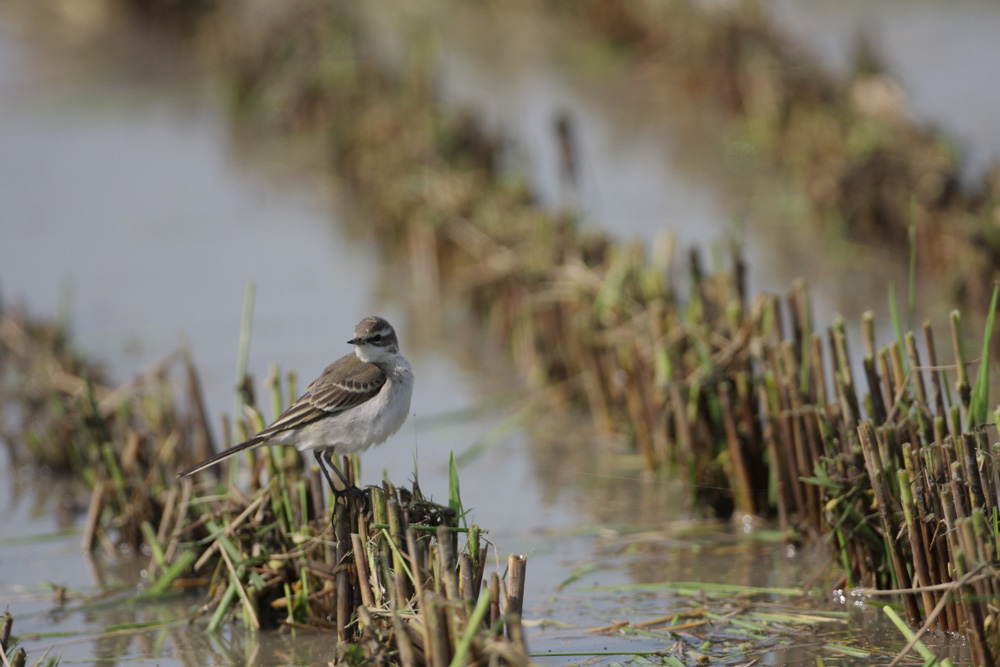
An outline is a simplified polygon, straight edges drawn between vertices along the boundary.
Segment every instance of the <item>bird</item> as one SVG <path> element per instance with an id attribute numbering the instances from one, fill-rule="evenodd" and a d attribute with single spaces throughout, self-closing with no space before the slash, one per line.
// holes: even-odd
<path id="1" fill-rule="evenodd" d="M 413 370 L 407 359 L 400 354 L 397 336 L 392 326 L 383 317 L 371 316 L 361 320 L 348 342 L 355 350 L 333 362 L 306 388 L 304 393 L 269 425 L 252 437 L 181 472 L 178 477 L 190 476 L 242 451 L 269 445 L 293 445 L 301 452 L 312 451 L 321 470 L 337 497 L 353 488 L 333 462 L 333 455 L 361 453 L 384 442 L 400 429 L 408 416 L 414 382 Z M 345 486 L 344 491 L 337 491 L 327 466 L 335 472 Z"/>

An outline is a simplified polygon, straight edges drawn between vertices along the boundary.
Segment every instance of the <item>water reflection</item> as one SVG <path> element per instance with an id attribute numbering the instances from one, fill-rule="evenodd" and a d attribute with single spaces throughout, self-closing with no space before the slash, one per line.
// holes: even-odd
<path id="1" fill-rule="evenodd" d="M 203 633 L 185 633 L 185 644 L 178 652 L 185 665 L 228 664 L 245 664 L 249 667 L 267 667 L 281 665 L 309 665 L 326 664 L 335 661 L 335 642 L 330 642 L 329 636 L 300 630 L 265 634 L 234 628 L 217 635 L 207 635 Z"/>

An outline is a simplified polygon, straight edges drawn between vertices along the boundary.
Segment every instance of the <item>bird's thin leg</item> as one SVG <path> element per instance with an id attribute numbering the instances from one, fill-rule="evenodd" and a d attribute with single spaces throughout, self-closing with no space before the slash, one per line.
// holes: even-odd
<path id="1" fill-rule="evenodd" d="M 317 449 L 314 453 L 315 458 L 322 472 L 335 496 L 338 494 L 337 488 L 335 486 L 323 459 L 323 450 Z M 334 468 L 337 472 L 340 476 L 340 471 Z"/>
<path id="2" fill-rule="evenodd" d="M 334 463 L 333 458 L 334 453 L 332 449 L 325 450 L 325 454 L 327 462 L 332 470 L 343 484 L 345 490 L 352 488 L 353 486 L 346 478 L 338 466 Z"/>
<path id="3" fill-rule="evenodd" d="M 361 489 L 348 481 L 338 466 L 333 462 L 334 450 L 328 448 L 325 452 L 326 461 L 329 466 L 344 485 L 344 489 L 340 491 L 334 488 L 335 497 L 339 499 L 341 496 L 348 495 L 357 498 L 362 498 L 365 494 Z"/>

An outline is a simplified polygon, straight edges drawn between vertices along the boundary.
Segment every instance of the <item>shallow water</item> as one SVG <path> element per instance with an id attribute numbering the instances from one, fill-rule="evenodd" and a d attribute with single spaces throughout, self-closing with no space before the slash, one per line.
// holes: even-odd
<path id="1" fill-rule="evenodd" d="M 584 586 L 699 580 L 766 586 L 799 585 L 824 564 L 817 554 L 795 553 L 724 525 L 699 533 L 674 523 L 688 514 L 672 484 L 645 478 L 632 467 L 610 467 L 600 454 L 622 446 L 612 438 L 594 442 L 576 420 L 539 429 L 510 418 L 525 407 L 516 381 L 474 354 L 455 355 L 447 335 L 418 323 L 398 293 L 399 267 L 385 266 L 370 240 L 342 222 L 358 213 L 335 181 L 289 168 L 278 155 L 261 155 L 229 126 L 219 86 L 168 42 L 151 49 L 145 39 L 67 43 L 60 34 L 0 11 L 0 287 L 5 301 L 24 301 L 33 313 L 54 316 L 68 299 L 76 338 L 83 351 L 107 361 L 112 376 L 124 379 L 174 350 L 181 335 L 190 343 L 213 415 L 230 410 L 243 288 L 252 279 L 257 287 L 249 368 L 259 380 L 273 361 L 298 372 L 301 384 L 342 353 L 354 322 L 375 310 L 396 324 L 419 381 L 411 420 L 389 444 L 364 455 L 364 480 L 373 482 L 385 468 L 392 479 L 408 479 L 416 450 L 422 488 L 440 498 L 447 492 L 446 457 L 485 441 L 492 446 L 460 466 L 465 500 L 500 552 L 529 552 L 527 612 L 530 648 L 542 654 L 569 651 L 633 651 L 667 648 L 674 638 L 589 635 L 582 631 L 619 618 L 637 621 L 682 609 L 685 600 L 670 592 L 579 591 Z M 608 102 L 575 73 L 533 49 L 492 61 L 457 30 L 444 43 L 440 89 L 455 103 L 472 104 L 513 136 L 542 201 L 554 206 L 564 204 L 550 131 L 553 114 L 569 108 L 579 129 L 583 169 L 577 202 L 590 224 L 605 224 L 619 235 L 652 239 L 670 219 L 681 245 L 711 243 L 724 234 L 739 202 L 717 190 L 713 175 L 727 170 L 674 133 L 693 119 L 659 119 Z M 210 637 L 184 624 L 197 598 L 182 598 L 175 603 L 79 610 L 73 595 L 62 609 L 43 582 L 90 594 L 108 588 L 141 589 L 143 554 L 85 560 L 78 549 L 82 507 L 78 489 L 46 478 L 44 470 L 11 470 L 5 454 L 0 456 L 2 486 L 0 604 L 10 604 L 17 633 L 69 632 L 67 637 L 38 636 L 27 643 L 33 661 L 50 645 L 69 664 L 99 658 L 154 664 L 315 664 L 328 659 L 329 639 L 301 633 L 253 635 L 236 626 Z M 752 278 L 760 285 L 785 288 L 800 264 L 771 262 Z M 812 661 L 813 648 L 760 654 L 764 665 Z M 171 621 L 162 627 L 107 636 L 107 626 L 141 621 Z M 750 261 L 776 253 L 766 240 L 754 240 Z M 561 590 L 557 584 L 589 563 L 596 568 Z M 843 310 L 838 291 L 819 291 L 830 309 Z M 822 285 L 834 275 L 835 268 L 821 267 L 809 279 Z M 546 664 L 575 664 L 584 657 L 545 658 Z M 545 618 L 571 626 L 539 625 Z"/>
<path id="2" fill-rule="evenodd" d="M 863 34 L 874 43 L 890 74 L 901 82 L 915 120 L 944 129 L 965 158 L 965 175 L 970 178 L 980 177 L 990 164 L 1000 162 L 1000 89 L 995 85 L 996 63 L 1000 61 L 1000 5 L 982 0 L 939 1 L 849 0 L 833 3 L 820 0 L 772 0 L 773 14 L 779 23 L 830 67 L 839 72 L 848 72 L 856 40 Z"/>

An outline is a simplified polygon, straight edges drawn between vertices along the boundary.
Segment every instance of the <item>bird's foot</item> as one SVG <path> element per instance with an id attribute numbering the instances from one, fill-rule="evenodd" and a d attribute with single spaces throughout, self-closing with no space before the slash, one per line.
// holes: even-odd
<path id="1" fill-rule="evenodd" d="M 352 485 L 342 489 L 334 489 L 335 501 L 339 501 L 341 498 L 345 498 L 345 504 L 349 505 L 351 501 L 358 502 L 365 502 L 369 495 L 362 489 L 356 486 Z"/>

